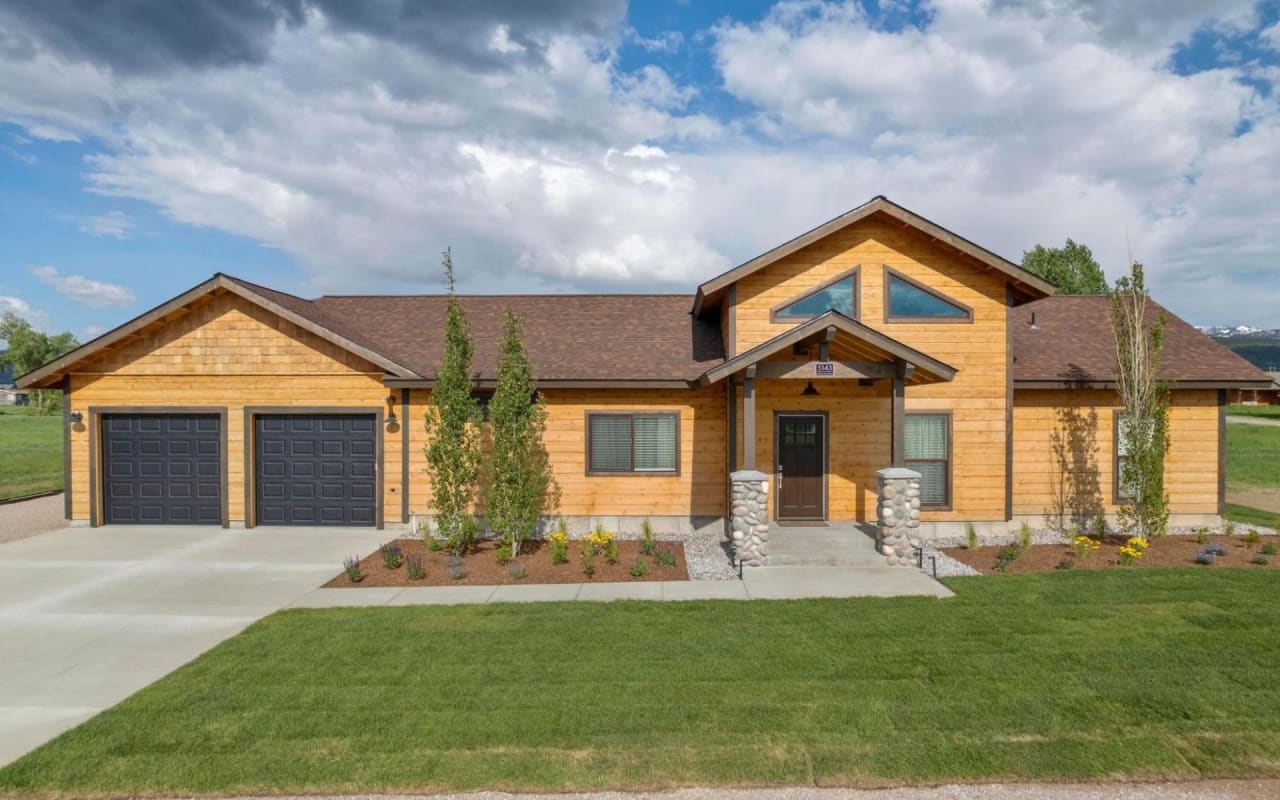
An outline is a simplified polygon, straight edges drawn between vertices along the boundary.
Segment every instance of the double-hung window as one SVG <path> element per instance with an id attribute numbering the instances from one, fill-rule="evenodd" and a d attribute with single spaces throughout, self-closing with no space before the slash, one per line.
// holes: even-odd
<path id="1" fill-rule="evenodd" d="M 587 448 L 588 474 L 678 474 L 678 454 L 679 427 L 678 414 L 674 412 L 631 413 L 589 412 L 587 416 L 588 436 Z"/>
<path id="2" fill-rule="evenodd" d="M 950 425 L 951 419 L 949 414 L 926 413 L 908 413 L 904 420 L 904 458 L 905 466 L 920 473 L 920 499 L 922 508 L 947 508 L 950 504 L 951 445 Z"/>

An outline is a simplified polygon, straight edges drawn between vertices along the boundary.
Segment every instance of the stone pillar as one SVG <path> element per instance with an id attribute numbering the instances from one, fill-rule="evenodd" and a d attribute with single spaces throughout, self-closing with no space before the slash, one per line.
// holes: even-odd
<path id="1" fill-rule="evenodd" d="M 769 479 L 764 473 L 754 470 L 742 470 L 731 473 L 731 505 L 730 512 L 732 541 L 737 562 L 745 566 L 766 566 L 768 561 L 768 513 Z"/>
<path id="2" fill-rule="evenodd" d="M 878 470 L 878 529 L 877 546 L 890 565 L 914 566 L 920 543 L 919 535 L 920 515 L 920 474 L 912 470 L 899 467 Z"/>

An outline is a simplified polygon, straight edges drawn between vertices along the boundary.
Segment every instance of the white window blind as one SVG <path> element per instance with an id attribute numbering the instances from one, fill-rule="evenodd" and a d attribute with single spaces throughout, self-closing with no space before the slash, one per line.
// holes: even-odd
<path id="1" fill-rule="evenodd" d="M 906 416 L 904 422 L 904 459 L 908 466 L 921 474 L 921 504 L 925 506 L 942 506 L 948 503 L 948 477 L 950 456 L 948 431 L 949 419 L 946 415 L 911 414 Z"/>
<path id="2" fill-rule="evenodd" d="M 636 471 L 674 471 L 676 467 L 676 420 L 674 415 L 638 416 L 634 417 L 634 467 Z"/>

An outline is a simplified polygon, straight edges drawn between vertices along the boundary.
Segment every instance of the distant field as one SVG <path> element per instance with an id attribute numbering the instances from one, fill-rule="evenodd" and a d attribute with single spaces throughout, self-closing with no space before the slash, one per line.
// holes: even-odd
<path id="1" fill-rule="evenodd" d="M 1280 338 L 1269 336 L 1250 337 L 1245 335 L 1217 340 L 1255 365 L 1262 369 L 1272 371 L 1280 369 Z"/>
<path id="2" fill-rule="evenodd" d="M 1280 406 L 1260 406 L 1238 405 L 1229 405 L 1227 415 L 1238 416 L 1262 417 L 1280 419 Z"/>
<path id="3" fill-rule="evenodd" d="M 63 488 L 62 429 L 62 415 L 46 416 L 32 416 L 24 408 L 0 407 L 0 499 L 4 499 Z"/>

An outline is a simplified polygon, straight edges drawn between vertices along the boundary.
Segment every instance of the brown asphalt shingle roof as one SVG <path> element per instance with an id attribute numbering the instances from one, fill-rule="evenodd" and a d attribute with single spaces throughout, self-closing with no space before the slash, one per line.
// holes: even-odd
<path id="1" fill-rule="evenodd" d="M 1076 382 L 1081 381 L 1114 381 L 1115 349 L 1109 314 L 1110 300 L 1104 296 L 1071 296 L 1061 295 L 1029 302 L 1014 308 L 1014 376 L 1016 381 Z M 1166 310 L 1168 318 L 1160 375 L 1163 380 L 1223 382 L 1266 381 L 1268 376 L 1247 361 Z M 1154 319 L 1163 308 L 1152 301 L 1149 318 Z M 1034 313 L 1037 329 L 1029 327 Z"/>
<path id="2" fill-rule="evenodd" d="M 725 359 L 718 323 L 690 316 L 690 295 L 487 295 L 459 297 L 470 318 L 476 380 L 494 380 L 505 312 L 509 307 L 524 318 L 525 342 L 540 380 L 583 381 L 693 381 Z M 1014 381 L 1023 382 L 1104 382 L 1114 380 L 1114 346 L 1109 318 L 1109 299 L 1102 296 L 1052 296 L 1023 304 L 1013 310 Z M 326 296 L 308 300 L 235 279 L 279 304 L 431 380 L 442 357 L 446 295 L 376 296 Z M 1165 380 L 1219 382 L 1269 381 L 1267 374 L 1166 310 L 1169 318 L 1161 374 Z M 1036 316 L 1037 329 L 1030 328 L 1031 314 Z M 1152 318 L 1162 308 L 1153 302 Z"/>

